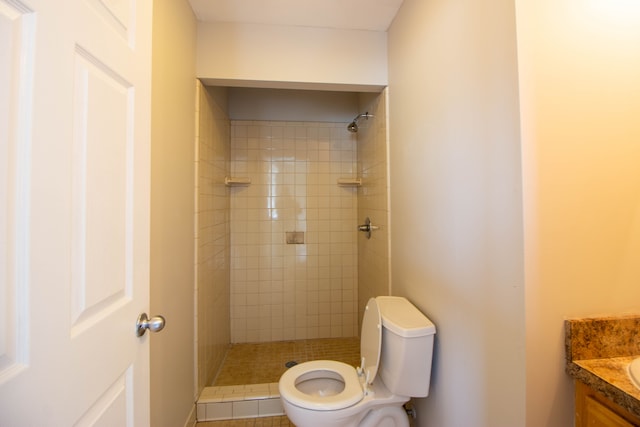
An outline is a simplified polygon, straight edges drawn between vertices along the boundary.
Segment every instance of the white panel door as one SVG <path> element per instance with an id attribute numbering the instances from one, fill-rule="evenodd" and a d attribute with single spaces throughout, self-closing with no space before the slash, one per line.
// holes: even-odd
<path id="1" fill-rule="evenodd" d="M 149 424 L 149 336 L 136 337 L 135 326 L 137 316 L 148 308 L 149 244 L 151 21 L 151 0 L 0 0 L 0 426 L 145 426 Z"/>

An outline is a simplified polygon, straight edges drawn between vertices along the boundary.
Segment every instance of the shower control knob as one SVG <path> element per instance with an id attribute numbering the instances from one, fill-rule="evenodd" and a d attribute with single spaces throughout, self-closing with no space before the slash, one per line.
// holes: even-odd
<path id="1" fill-rule="evenodd" d="M 371 231 L 380 229 L 379 228 L 379 227 L 371 224 L 371 221 L 369 217 L 366 217 L 365 220 L 364 224 L 358 226 L 358 230 L 367 233 L 366 237 L 369 239 L 371 238 Z"/>
<path id="2" fill-rule="evenodd" d="M 156 316 L 149 318 L 146 313 L 139 314 L 136 324 L 136 334 L 139 338 L 144 335 L 147 329 L 153 332 L 159 332 L 164 328 L 165 324 L 165 318 L 162 316 Z"/>

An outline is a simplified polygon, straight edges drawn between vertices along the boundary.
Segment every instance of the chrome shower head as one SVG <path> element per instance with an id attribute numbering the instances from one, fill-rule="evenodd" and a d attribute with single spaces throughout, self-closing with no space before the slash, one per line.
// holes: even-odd
<path id="1" fill-rule="evenodd" d="M 347 128 L 349 132 L 353 132 L 354 133 L 358 132 L 358 128 L 357 121 L 361 118 L 365 117 L 364 118 L 368 120 L 370 118 L 375 117 L 367 112 L 363 113 L 365 114 L 358 114 L 354 119 L 348 126 Z"/>

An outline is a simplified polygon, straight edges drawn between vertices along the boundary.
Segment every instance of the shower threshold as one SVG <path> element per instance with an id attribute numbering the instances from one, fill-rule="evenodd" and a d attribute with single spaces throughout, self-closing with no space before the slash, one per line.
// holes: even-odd
<path id="1" fill-rule="evenodd" d="M 278 382 L 272 383 L 205 387 L 197 403 L 197 421 L 207 421 L 278 416 L 284 414 L 278 389 Z"/>

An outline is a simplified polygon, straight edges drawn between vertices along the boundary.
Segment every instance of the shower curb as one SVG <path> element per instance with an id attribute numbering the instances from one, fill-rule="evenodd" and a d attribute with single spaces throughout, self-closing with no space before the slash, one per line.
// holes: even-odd
<path id="1" fill-rule="evenodd" d="M 197 421 L 210 421 L 234 419 L 267 417 L 284 415 L 277 383 L 205 387 L 202 392 L 197 402 Z"/>

